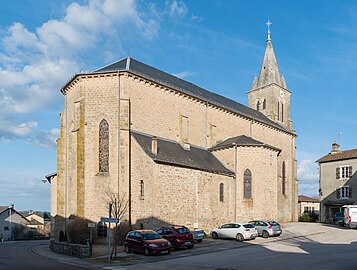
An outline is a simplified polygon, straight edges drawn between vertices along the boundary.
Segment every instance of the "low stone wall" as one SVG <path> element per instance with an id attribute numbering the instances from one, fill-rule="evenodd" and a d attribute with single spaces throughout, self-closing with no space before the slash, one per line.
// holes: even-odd
<path id="1" fill-rule="evenodd" d="M 81 258 L 90 258 L 92 253 L 91 246 L 87 245 L 74 244 L 66 242 L 56 242 L 52 239 L 50 242 L 50 249 L 55 252 L 58 253 Z"/>

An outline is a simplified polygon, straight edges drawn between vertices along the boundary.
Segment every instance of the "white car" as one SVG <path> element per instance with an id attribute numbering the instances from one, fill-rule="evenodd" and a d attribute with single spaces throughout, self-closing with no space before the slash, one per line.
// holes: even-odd
<path id="1" fill-rule="evenodd" d="M 241 223 L 234 222 L 230 223 L 224 224 L 217 228 L 215 228 L 211 230 L 211 234 L 212 238 L 216 239 L 219 238 L 233 238 L 240 242 L 250 239 L 255 239 L 258 235 L 258 233 L 256 229 L 252 224 L 246 223 Z"/>

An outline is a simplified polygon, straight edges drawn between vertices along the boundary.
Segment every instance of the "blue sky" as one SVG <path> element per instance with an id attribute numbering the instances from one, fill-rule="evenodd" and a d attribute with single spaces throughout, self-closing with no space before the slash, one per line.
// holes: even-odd
<path id="1" fill-rule="evenodd" d="M 297 145 L 299 193 L 317 197 L 318 181 L 316 160 L 329 152 L 334 139 L 340 143 L 342 150 L 356 148 L 357 120 L 355 111 L 357 71 L 357 2 L 324 0 L 271 1 L 214 1 L 206 0 L 184 1 L 175 0 L 161 1 L 108 0 L 82 1 L 13 0 L 0 2 L 0 206 L 14 203 L 17 210 L 50 210 L 50 186 L 41 182 L 45 175 L 56 171 L 56 139 L 59 134 L 59 113 L 63 110 L 64 101 L 60 89 L 71 76 L 82 71 L 90 71 L 130 55 L 129 56 L 247 105 L 246 93 L 250 88 L 254 75 L 259 73 L 264 53 L 267 29 L 265 23 L 269 18 L 272 23 L 271 35 L 280 71 L 285 77 L 288 87 L 293 93 L 291 101 L 291 119 L 298 134 Z"/>

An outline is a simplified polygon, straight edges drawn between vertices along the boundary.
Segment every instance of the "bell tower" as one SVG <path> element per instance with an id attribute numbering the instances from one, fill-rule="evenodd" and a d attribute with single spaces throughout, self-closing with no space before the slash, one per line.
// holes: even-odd
<path id="1" fill-rule="evenodd" d="M 291 93 L 288 89 L 283 75 L 281 76 L 279 72 L 277 61 L 275 56 L 271 38 L 270 27 L 272 23 L 268 20 L 266 24 L 268 27 L 268 33 L 266 43 L 266 47 L 262 65 L 260 72 L 259 77 L 255 76 L 250 90 L 247 94 L 248 96 L 248 106 L 259 111 L 272 120 L 282 124 L 287 128 L 292 129 L 292 122 L 290 118 L 290 99 Z"/>

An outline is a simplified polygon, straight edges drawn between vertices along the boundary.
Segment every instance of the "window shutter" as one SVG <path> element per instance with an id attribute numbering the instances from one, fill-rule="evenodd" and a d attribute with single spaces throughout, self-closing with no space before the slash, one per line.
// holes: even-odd
<path id="1" fill-rule="evenodd" d="M 340 169 L 338 166 L 336 169 L 336 179 L 340 179 Z"/>
<path id="2" fill-rule="evenodd" d="M 348 177 L 352 177 L 352 166 L 349 166 L 348 171 Z"/>
<path id="3" fill-rule="evenodd" d="M 336 198 L 339 199 L 341 198 L 340 192 L 340 188 L 339 187 L 336 191 Z"/>
<path id="4" fill-rule="evenodd" d="M 349 187 L 349 198 L 352 198 L 352 187 Z"/>

